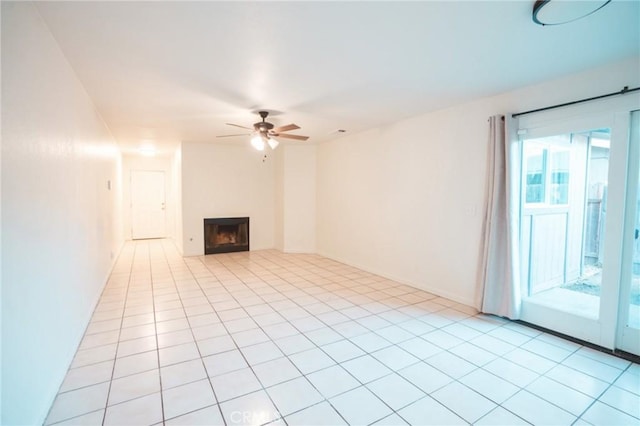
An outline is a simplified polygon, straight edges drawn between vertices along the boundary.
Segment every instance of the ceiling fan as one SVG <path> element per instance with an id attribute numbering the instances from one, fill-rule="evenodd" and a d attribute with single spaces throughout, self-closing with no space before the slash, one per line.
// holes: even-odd
<path id="1" fill-rule="evenodd" d="M 216 137 L 231 137 L 251 135 L 252 136 L 251 141 L 252 146 L 258 150 L 262 151 L 268 143 L 272 150 L 277 147 L 279 143 L 275 138 L 290 139 L 304 141 L 310 138 L 307 136 L 296 135 L 284 133 L 292 130 L 301 129 L 296 124 L 292 124 L 276 127 L 271 123 L 265 121 L 269 113 L 268 111 L 259 111 L 258 113 L 263 120 L 253 124 L 253 129 L 245 126 L 229 123 L 224 123 L 230 126 L 238 127 L 244 129 L 250 130 L 250 133 L 224 135 L 220 135 Z"/>

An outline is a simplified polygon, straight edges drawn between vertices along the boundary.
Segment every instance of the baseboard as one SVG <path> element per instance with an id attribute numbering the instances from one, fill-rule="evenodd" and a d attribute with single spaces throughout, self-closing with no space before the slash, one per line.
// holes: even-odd
<path id="1" fill-rule="evenodd" d="M 288 249 L 284 250 L 279 250 L 283 253 L 292 254 L 317 254 L 315 251 L 311 250 L 312 251 L 306 250 L 295 250 Z"/>
<path id="2" fill-rule="evenodd" d="M 408 281 L 379 270 L 350 261 L 318 250 L 317 254 L 319 255 L 336 261 L 362 270 L 402 284 L 410 286 L 419 290 L 422 290 L 433 294 L 473 308 L 475 309 L 475 301 L 472 299 L 463 298 L 456 294 L 450 293 L 445 290 L 425 284 L 420 284 Z"/>
<path id="3" fill-rule="evenodd" d="M 125 244 L 124 239 L 117 250 L 117 254 L 115 254 L 111 260 L 111 264 L 106 275 L 103 279 L 101 289 L 94 301 L 89 315 L 86 319 L 86 324 L 79 336 L 76 339 L 77 343 L 74 348 L 70 353 L 68 357 L 69 361 L 64 374 L 54 395 L 50 399 L 47 410 L 45 413 L 41 423 L 44 424 L 55 401 L 56 396 L 59 392 L 60 388 L 63 383 L 67 373 L 73 362 L 75 355 L 79 349 L 80 345 L 100 300 L 103 294 L 109 279 L 117 262 Z"/>

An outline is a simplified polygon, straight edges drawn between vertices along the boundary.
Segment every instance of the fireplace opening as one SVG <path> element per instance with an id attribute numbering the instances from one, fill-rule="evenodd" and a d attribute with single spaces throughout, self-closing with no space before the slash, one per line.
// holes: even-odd
<path id="1" fill-rule="evenodd" d="M 204 242 L 205 254 L 227 253 L 232 252 L 249 251 L 249 217 L 242 217 L 240 218 L 210 218 L 204 219 Z"/>

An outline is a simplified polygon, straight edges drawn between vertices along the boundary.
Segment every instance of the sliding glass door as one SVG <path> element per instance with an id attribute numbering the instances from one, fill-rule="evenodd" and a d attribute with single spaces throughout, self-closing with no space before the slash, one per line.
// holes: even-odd
<path id="1" fill-rule="evenodd" d="M 633 111 L 631 119 L 631 125 L 629 155 L 629 171 L 627 187 L 627 199 L 625 215 L 625 228 L 623 242 L 622 272 L 621 277 L 620 307 L 618 322 L 618 333 L 616 347 L 628 352 L 637 354 L 640 350 L 640 172 L 638 164 L 640 160 L 640 111 Z"/>
<path id="2" fill-rule="evenodd" d="M 593 319 L 599 319 L 603 258 L 603 243 L 606 231 L 605 222 L 607 206 L 607 177 L 609 162 L 610 128 L 603 128 L 537 138 L 529 138 L 522 141 L 523 146 L 521 229 L 521 249 L 527 297 L 551 307 Z"/>
<path id="3" fill-rule="evenodd" d="M 638 198 L 639 160 L 637 115 L 631 115 L 632 107 L 627 106 L 620 111 L 582 114 L 564 119 L 520 120 L 520 247 L 523 320 L 612 349 L 618 347 L 631 352 L 638 352 L 640 258 L 636 236 L 638 225 Z"/>

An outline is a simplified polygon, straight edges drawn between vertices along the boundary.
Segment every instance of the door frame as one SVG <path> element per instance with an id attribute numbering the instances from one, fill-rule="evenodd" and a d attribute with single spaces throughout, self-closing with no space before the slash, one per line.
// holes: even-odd
<path id="1" fill-rule="evenodd" d="M 604 244 L 605 255 L 610 259 L 622 259 L 624 228 L 630 220 L 626 202 L 631 191 L 627 184 L 627 177 L 634 168 L 637 174 L 638 161 L 630 161 L 630 143 L 629 139 L 631 112 L 640 108 L 640 95 L 634 93 L 624 96 L 587 103 L 531 115 L 520 116 L 517 122 L 519 139 L 520 157 L 522 161 L 522 140 L 603 128 L 611 128 L 611 141 L 608 186 L 620 189 L 608 192 L 607 232 Z M 598 318 L 591 318 L 556 309 L 526 297 L 522 299 L 521 320 L 611 349 L 619 347 L 622 341 L 622 332 L 618 324 L 622 315 L 623 300 L 628 302 L 629 298 L 622 299 L 623 288 L 630 287 L 630 279 L 622 287 L 623 265 L 605 261 L 603 271 L 599 314 Z M 523 276 L 521 282 L 523 295 L 528 294 L 527 282 Z M 522 208 L 522 203 L 518 200 L 518 204 Z M 522 218 L 522 211 L 518 217 Z"/>
<path id="2" fill-rule="evenodd" d="M 137 239 L 158 238 L 166 238 L 167 234 L 167 215 L 166 210 L 167 200 L 167 189 L 166 174 L 165 170 L 132 169 L 131 168 L 129 176 L 130 217 L 131 239 L 133 240 Z M 163 199 L 162 203 L 163 217 L 163 230 L 162 235 L 154 236 L 140 236 L 136 237 L 134 227 L 135 220 L 134 219 L 134 184 L 133 182 L 135 173 L 159 173 L 162 177 Z"/>
<path id="3" fill-rule="evenodd" d="M 629 283 L 622 286 L 620 290 L 620 302 L 618 314 L 618 321 L 616 347 L 624 351 L 640 355 L 640 329 L 628 326 L 630 303 L 631 287 L 633 275 L 632 271 L 634 258 L 635 231 L 637 222 L 638 208 L 640 185 L 640 110 L 634 110 L 631 115 L 628 160 L 629 164 L 627 179 L 626 205 L 624 223 L 625 232 L 622 243 L 623 247 L 621 261 L 621 283 Z"/>

